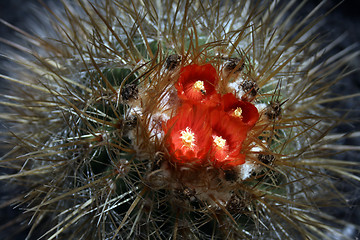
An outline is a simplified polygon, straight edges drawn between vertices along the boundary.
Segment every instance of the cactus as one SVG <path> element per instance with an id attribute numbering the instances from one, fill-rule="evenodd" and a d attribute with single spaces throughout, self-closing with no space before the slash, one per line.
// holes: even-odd
<path id="1" fill-rule="evenodd" d="M 345 57 L 341 54 L 333 58 L 327 56 L 329 48 L 317 40 L 314 34 L 321 18 L 309 13 L 299 22 L 294 21 L 299 9 L 293 6 L 294 2 L 244 1 L 93 1 L 63 1 L 63 11 L 49 10 L 47 21 L 51 30 L 47 36 L 31 35 L 20 30 L 26 44 L 7 43 L 18 50 L 6 55 L 14 64 L 13 74 L 1 75 L 11 86 L 9 92 L 1 95 L 4 112 L 1 116 L 9 131 L 2 137 L 9 151 L 1 159 L 0 166 L 6 170 L 0 179 L 16 187 L 7 203 L 25 210 L 15 221 L 24 221 L 29 224 L 28 239 L 37 234 L 44 239 L 315 239 L 346 237 L 340 231 L 346 224 L 325 211 L 325 207 L 339 207 L 344 205 L 347 196 L 335 190 L 336 178 L 358 181 L 358 163 L 334 159 L 333 152 L 324 150 L 327 144 L 333 143 L 345 136 L 330 134 L 333 128 L 344 123 L 345 119 L 323 104 L 347 99 L 329 96 L 330 87 L 348 73 L 341 71 L 355 54 Z"/>

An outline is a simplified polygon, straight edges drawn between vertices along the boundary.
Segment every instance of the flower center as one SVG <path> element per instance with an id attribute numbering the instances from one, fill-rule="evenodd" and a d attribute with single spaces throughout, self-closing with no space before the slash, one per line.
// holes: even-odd
<path id="1" fill-rule="evenodd" d="M 215 136 L 214 138 L 213 136 L 213 141 L 216 146 L 220 148 L 224 148 L 226 143 L 226 140 L 224 139 L 220 136 Z"/>
<path id="2" fill-rule="evenodd" d="M 237 117 L 242 118 L 242 111 L 241 107 L 237 107 L 234 111 L 233 114 L 236 118 Z"/>
<path id="3" fill-rule="evenodd" d="M 180 137 L 182 141 L 184 147 L 193 148 L 195 144 L 194 145 L 195 139 L 195 135 L 188 126 L 186 129 L 181 131 L 180 133 L 181 135 Z"/>
<path id="4" fill-rule="evenodd" d="M 195 82 L 193 86 L 194 89 L 201 92 L 202 94 L 206 94 L 206 91 L 204 86 L 204 82 L 200 80 L 199 80 Z"/>

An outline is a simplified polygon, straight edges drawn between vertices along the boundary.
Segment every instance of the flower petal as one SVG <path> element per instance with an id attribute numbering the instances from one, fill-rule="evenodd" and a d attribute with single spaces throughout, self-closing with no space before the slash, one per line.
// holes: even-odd
<path id="1" fill-rule="evenodd" d="M 226 113 L 233 118 L 238 120 L 245 124 L 250 129 L 254 126 L 257 121 L 259 117 L 259 114 L 257 109 L 254 105 L 249 102 L 239 100 L 231 93 L 229 93 L 222 96 L 222 100 L 223 108 Z"/>
<path id="2" fill-rule="evenodd" d="M 194 164 L 196 165 L 203 164 L 206 160 L 211 144 L 211 129 L 209 123 L 208 125 L 209 119 L 208 109 L 200 106 L 196 106 L 188 104 L 184 104 L 179 108 L 177 115 L 170 119 L 166 124 L 164 131 L 167 137 L 165 141 L 169 151 L 173 158 L 174 162 L 185 164 Z"/>
<path id="3" fill-rule="evenodd" d="M 217 95 L 216 91 L 216 87 L 219 81 L 217 72 L 215 68 L 211 64 L 207 64 L 203 65 L 192 64 L 184 67 L 181 69 L 179 78 L 177 83 L 175 86 L 178 91 L 178 96 L 183 100 L 188 101 L 193 104 L 197 104 L 209 101 L 214 103 L 214 99 L 213 95 Z"/>
<path id="4" fill-rule="evenodd" d="M 226 166 L 224 165 L 231 166 L 239 165 L 243 163 L 245 158 L 240 154 L 242 146 L 242 144 L 245 139 L 247 134 L 248 128 L 245 124 L 240 123 L 221 110 L 217 109 L 213 109 L 210 114 L 212 133 L 212 146 L 210 155 L 212 160 L 217 167 Z"/>

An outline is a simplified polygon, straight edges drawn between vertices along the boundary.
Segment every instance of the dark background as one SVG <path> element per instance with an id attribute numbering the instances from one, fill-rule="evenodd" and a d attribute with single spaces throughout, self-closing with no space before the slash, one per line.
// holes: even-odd
<path id="1" fill-rule="evenodd" d="M 334 39 L 344 33 L 347 34 L 345 40 L 334 49 L 334 53 L 343 49 L 353 44 L 358 44 L 357 50 L 360 50 L 360 0 L 346 0 L 334 10 L 326 17 L 326 23 L 323 30 L 329 33 L 329 39 Z M 34 5 L 39 6 L 38 0 L 0 0 L 0 18 L 20 28 L 27 29 L 28 20 L 33 14 L 32 9 Z M 353 193 L 350 204 L 355 206 L 343 211 L 332 213 L 340 219 L 346 220 L 356 224 L 360 224 L 360 191 L 360 187 L 356 188 L 344 184 L 339 186 L 342 190 Z M 338 83 L 332 90 L 339 95 L 358 93 L 360 92 L 360 71 L 357 71 Z M 333 104 L 335 107 L 343 109 L 351 109 L 355 110 L 348 116 L 353 119 L 360 119 L 360 108 L 359 106 L 360 98 L 353 98 L 339 105 Z M 2 208 L 0 211 L 0 225 L 7 223 L 11 217 L 21 212 L 9 208 Z M 0 38 L 7 39 L 16 37 L 16 33 L 12 30 L 4 25 L 0 24 Z M 360 124 L 356 120 L 354 123 L 339 127 L 335 131 L 339 132 L 360 131 Z M 358 152 L 351 152 L 338 155 L 339 158 L 360 162 Z M 326 4 L 322 7 L 322 12 L 325 13 L 342 1 L 328 0 Z M 352 138 L 343 140 L 342 144 L 360 146 L 360 138 Z M 313 1 L 306 2 L 304 10 L 306 12 L 314 8 L 320 1 Z M 352 68 L 360 68 L 360 57 L 357 57 L 351 64 Z M 360 238 L 360 233 L 350 232 L 350 236 L 356 239 Z M 0 43 L 0 55 L 5 51 L 5 46 Z M 15 239 L 25 239 L 25 235 L 18 235 Z M 0 81 L 0 88 L 6 87 L 2 81 Z M 0 239 L 6 231 L 0 232 Z M 0 184 L 0 194 L 2 194 L 2 187 Z M 5 60 L 0 56 L 0 62 Z M 1 68 L 0 73 L 6 73 Z M 47 0 L 48 3 L 52 1 Z"/>

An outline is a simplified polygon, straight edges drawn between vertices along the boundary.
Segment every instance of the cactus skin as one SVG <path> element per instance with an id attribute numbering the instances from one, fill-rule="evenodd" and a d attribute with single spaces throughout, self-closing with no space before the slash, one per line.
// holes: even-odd
<path id="1" fill-rule="evenodd" d="M 343 223 L 321 209 L 328 206 L 341 207 L 347 196 L 335 191 L 334 177 L 352 182 L 359 181 L 358 170 L 351 169 L 358 163 L 332 159 L 333 151 L 325 151 L 326 147 L 340 138 L 329 133 L 334 127 L 343 124 L 344 120 L 322 104 L 344 100 L 328 95 L 330 87 L 347 74 L 339 71 L 348 63 L 350 56 L 324 61 L 328 48 L 317 41 L 314 34 L 319 19 L 308 15 L 300 22 L 295 22 L 294 16 L 284 10 L 293 7 L 292 3 L 265 1 L 239 1 L 235 3 L 228 1 L 117 1 L 89 2 L 80 0 L 75 3 L 64 1 L 63 12 L 52 12 L 48 18 L 52 29 L 47 37 L 24 34 L 26 44 L 8 43 L 22 52 L 11 52 L 6 56 L 14 62 L 14 73 L 0 76 L 9 81 L 10 91 L 2 96 L 1 102 L 5 110 L 1 117 L 10 131 L 2 137 L 10 151 L 1 158 L 0 166 L 8 171 L 0 179 L 18 187 L 8 202 L 26 211 L 16 220 L 30 223 L 29 238 L 37 231 L 46 239 L 304 239 L 340 238 Z M 212 129 L 231 135 L 231 130 L 241 128 L 244 135 L 231 147 L 237 150 L 234 159 L 223 164 L 213 158 L 210 150 L 197 155 L 181 154 L 181 159 L 168 140 L 174 133 L 176 124 L 182 121 L 195 128 L 214 122 Z M 188 102 L 188 97 L 181 93 L 181 75 L 194 65 L 209 66 L 203 85 L 197 85 L 206 100 Z M 241 109 L 242 119 L 249 118 L 254 121 L 248 125 L 230 120 L 230 115 L 214 121 L 217 113 L 225 114 L 232 105 L 241 101 L 245 104 Z M 214 148 L 210 131 L 202 130 L 200 141 L 210 149 Z M 192 108 L 190 115 L 176 115 Z M 214 86 L 206 85 L 212 75 Z M 208 97 L 210 87 L 214 93 L 212 98 Z M 210 110 L 199 110 L 203 106 Z"/>

